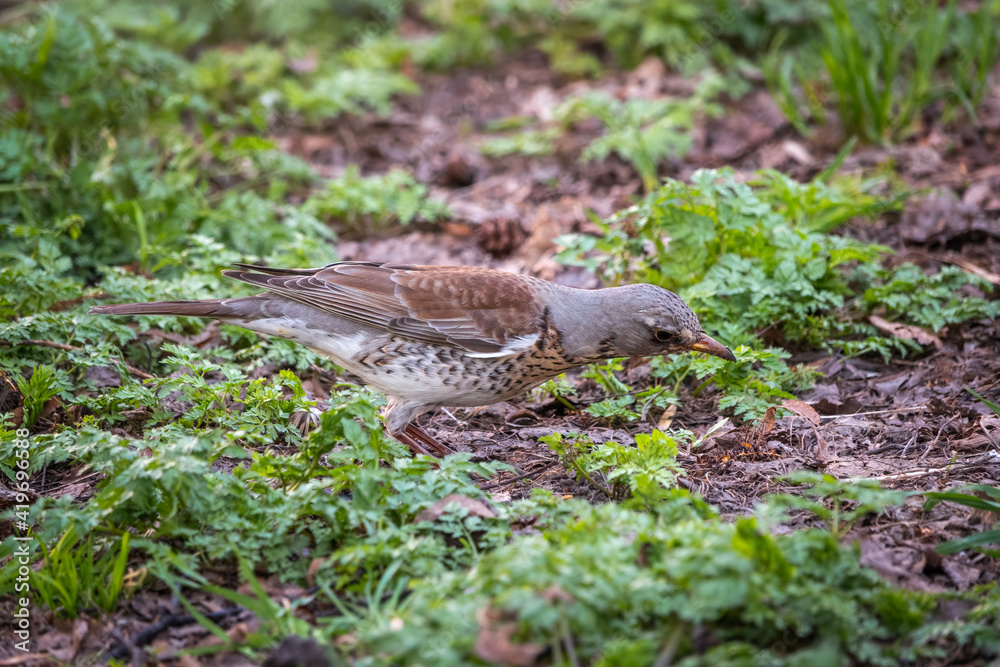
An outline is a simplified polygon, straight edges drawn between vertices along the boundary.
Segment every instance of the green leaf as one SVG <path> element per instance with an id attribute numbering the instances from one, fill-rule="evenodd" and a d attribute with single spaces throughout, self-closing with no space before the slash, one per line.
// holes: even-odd
<path id="1" fill-rule="evenodd" d="M 936 551 L 944 555 L 951 555 L 969 549 L 979 548 L 991 544 L 1000 544 L 1000 529 L 994 529 L 973 534 L 966 537 L 941 543 L 935 547 Z"/>

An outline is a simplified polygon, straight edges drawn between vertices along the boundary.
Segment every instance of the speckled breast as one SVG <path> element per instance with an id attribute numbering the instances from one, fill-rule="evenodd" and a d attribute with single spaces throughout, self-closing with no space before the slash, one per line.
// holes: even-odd
<path id="1" fill-rule="evenodd" d="M 590 361 L 567 358 L 549 335 L 543 335 L 536 345 L 518 354 L 496 358 L 480 358 L 469 356 L 466 350 L 449 346 L 438 346 L 396 338 L 359 359 L 351 370 L 382 392 L 428 405 L 455 406 L 480 406 L 505 400 L 518 396 L 559 374 Z"/>

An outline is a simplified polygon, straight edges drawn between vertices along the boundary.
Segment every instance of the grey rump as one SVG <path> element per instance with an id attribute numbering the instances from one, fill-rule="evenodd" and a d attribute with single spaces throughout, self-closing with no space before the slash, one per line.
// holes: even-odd
<path id="1" fill-rule="evenodd" d="M 224 271 L 225 275 L 269 290 L 257 296 L 231 299 L 95 306 L 91 313 L 119 315 L 161 314 L 212 317 L 267 335 L 277 335 L 302 344 L 331 359 L 389 397 L 385 418 L 389 433 L 419 453 L 446 453 L 449 449 L 411 423 L 421 413 L 442 406 L 479 406 L 510 399 L 571 368 L 612 357 L 639 357 L 699 350 L 734 361 L 731 351 L 705 334 L 692 310 L 672 292 L 646 284 L 591 290 L 575 289 L 527 276 L 474 267 L 439 267 L 341 261 L 319 269 L 282 269 L 245 265 L 239 270 Z"/>

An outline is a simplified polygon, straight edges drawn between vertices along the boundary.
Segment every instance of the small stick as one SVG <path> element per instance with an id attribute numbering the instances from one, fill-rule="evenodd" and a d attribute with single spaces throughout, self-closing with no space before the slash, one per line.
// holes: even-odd
<path id="1" fill-rule="evenodd" d="M 956 463 L 940 468 L 908 471 L 906 472 L 867 478 L 865 477 L 850 478 L 850 482 L 858 482 L 868 480 L 881 482 L 884 481 L 892 481 L 919 477 L 949 472 L 953 470 L 959 470 L 991 463 L 990 461 L 984 460 L 978 460 L 968 462 Z M 996 462 L 1000 462 L 999 457 Z"/>
<path id="2" fill-rule="evenodd" d="M 47 340 L 25 339 L 14 343 L 16 345 L 27 345 L 52 348 L 74 352 L 83 352 L 82 348 L 62 343 Z M 155 379 L 155 376 L 140 370 L 126 363 L 124 365 L 131 375 L 144 379 Z"/>
<path id="3" fill-rule="evenodd" d="M 533 479 L 551 470 L 553 468 L 551 467 L 536 471 L 528 472 L 510 479 L 484 485 L 479 488 L 482 490 L 490 490 L 526 479 Z"/>
<path id="4" fill-rule="evenodd" d="M 194 616 L 177 614 L 168 616 L 137 634 L 130 642 L 120 643 L 105 655 L 111 658 L 121 660 L 134 652 L 151 643 L 159 634 L 168 629 L 198 623 Z M 205 617 L 212 621 L 221 620 L 244 611 L 244 607 L 238 606 L 214 612 L 204 613 Z"/>
<path id="5" fill-rule="evenodd" d="M 945 421 L 938 430 L 935 438 L 925 449 L 919 458 L 919 460 L 924 460 L 931 450 L 940 440 L 945 428 L 955 420 L 959 415 L 956 414 L 946 420 Z"/>
<path id="6" fill-rule="evenodd" d="M 910 412 L 922 410 L 926 408 L 926 405 L 921 405 L 903 408 L 884 410 L 865 412 L 860 412 L 838 415 L 821 415 L 820 419 L 835 419 L 847 417 L 885 414 Z"/>

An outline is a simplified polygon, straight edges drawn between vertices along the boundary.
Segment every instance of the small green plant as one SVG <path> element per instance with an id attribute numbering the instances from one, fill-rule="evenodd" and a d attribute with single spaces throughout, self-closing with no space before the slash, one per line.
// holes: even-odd
<path id="1" fill-rule="evenodd" d="M 401 561 L 395 561 L 388 566 L 379 578 L 373 577 L 369 578 L 357 602 L 349 599 L 342 600 L 324 583 L 319 585 L 340 612 L 341 618 L 330 623 L 328 628 L 335 631 L 341 628 L 346 630 L 365 621 L 387 626 L 406 608 L 405 592 L 410 582 L 406 576 L 397 576 L 401 566 Z"/>
<path id="2" fill-rule="evenodd" d="M 576 389 L 566 378 L 564 373 L 541 384 L 531 392 L 534 397 L 550 396 L 571 411 L 577 409 L 567 397 L 576 395 Z"/>
<path id="3" fill-rule="evenodd" d="M 376 69 L 375 70 L 345 68 L 317 78 L 305 86 L 291 79 L 283 82 L 283 92 L 290 108 L 301 113 L 308 119 L 315 121 L 324 118 L 335 117 L 343 113 L 358 114 L 370 108 L 383 115 L 388 115 L 393 95 L 404 93 L 413 94 L 419 92 L 419 87 L 410 79 L 396 71 Z"/>
<path id="4" fill-rule="evenodd" d="M 552 70 L 571 77 L 593 76 L 603 71 L 605 58 L 594 55 L 592 45 L 599 43 L 619 70 L 633 70 L 646 59 L 655 58 L 688 77 L 714 66 L 731 67 L 740 59 L 734 51 L 755 53 L 765 47 L 777 30 L 787 29 L 798 42 L 810 42 L 827 16 L 821 2 L 789 3 L 782 0 L 768 0 L 752 5 L 730 0 L 700 3 L 689 0 L 596 0 L 560 5 L 543 0 L 521 0 L 503 3 L 492 0 L 470 0 L 457 4 L 443 0 L 427 0 L 420 9 L 423 18 L 436 30 L 403 43 L 419 66 L 438 69 L 460 64 L 486 64 L 495 62 L 502 53 L 525 47 L 538 48 L 548 56 Z"/>
<path id="5" fill-rule="evenodd" d="M 131 580 L 126 589 L 126 568 L 130 552 L 130 535 L 126 531 L 118 538 L 104 541 L 103 552 L 98 557 L 94 544 L 100 539 L 91 534 L 82 542 L 72 527 L 49 551 L 43 542 L 41 546 L 44 559 L 44 566 L 31 574 L 32 587 L 49 609 L 73 618 L 86 608 L 92 606 L 109 613 L 115 609 L 123 592 L 130 594 L 140 582 Z"/>
<path id="6" fill-rule="evenodd" d="M 884 489 L 875 480 L 861 480 L 841 481 L 830 475 L 804 471 L 801 471 L 779 478 L 795 485 L 809 485 L 800 494 L 777 494 L 768 497 L 765 505 L 760 511 L 767 516 L 777 509 L 779 515 L 789 509 L 799 509 L 808 511 L 822 521 L 831 535 L 836 539 L 840 539 L 850 531 L 856 521 L 866 515 L 881 512 L 887 507 L 901 505 L 907 496 L 906 492 Z"/>
<path id="7" fill-rule="evenodd" d="M 246 559 L 238 558 L 240 578 L 249 590 L 250 594 L 230 590 L 210 583 L 200 578 L 194 581 L 170 575 L 165 578 L 171 586 L 177 599 L 188 613 L 192 615 L 202 627 L 209 631 L 218 641 L 210 645 L 186 651 L 188 655 L 207 655 L 226 651 L 264 649 L 272 646 L 276 637 L 295 636 L 309 637 L 310 625 L 295 614 L 296 610 L 309 603 L 310 598 L 305 596 L 289 601 L 287 605 L 280 604 L 269 596 Z M 185 597 L 180 589 L 180 582 L 200 588 L 254 613 L 262 624 L 259 629 L 244 636 L 242 643 L 237 643 L 226 631 L 200 611 Z"/>
<path id="8" fill-rule="evenodd" d="M 683 473 L 676 460 L 677 442 L 670 436 L 655 429 L 651 434 L 636 434 L 634 446 L 621 445 L 611 440 L 597 446 L 585 436 L 579 435 L 570 440 L 557 433 L 541 438 L 560 458 L 566 468 L 610 499 L 620 501 L 632 498 L 641 506 L 652 505 L 666 497 L 667 492 L 675 486 L 677 476 Z"/>
<path id="9" fill-rule="evenodd" d="M 448 209 L 443 203 L 428 197 L 427 187 L 415 181 L 411 175 L 401 170 L 394 170 L 380 176 L 362 177 L 356 165 L 351 165 L 341 177 L 328 181 L 325 187 L 311 197 L 303 206 L 305 211 L 322 219 L 330 219 L 342 221 L 350 228 L 384 229 L 394 223 L 406 225 L 416 219 L 420 219 L 432 222 L 448 215 Z"/>
<path id="10" fill-rule="evenodd" d="M 593 416 L 609 422 L 619 422 L 623 421 L 630 422 L 639 420 L 641 415 L 632 409 L 636 402 L 636 395 L 630 394 L 626 395 L 610 397 L 587 406 L 585 412 Z"/>
<path id="11" fill-rule="evenodd" d="M 693 95 L 688 98 L 633 99 L 623 102 L 599 90 L 568 99 L 553 111 L 554 125 L 542 128 L 533 128 L 512 134 L 486 140 L 482 147 L 486 154 L 502 155 L 516 152 L 531 155 L 551 153 L 561 128 L 565 130 L 572 123 L 591 118 L 599 120 L 605 128 L 604 133 L 586 146 L 580 156 L 581 161 L 604 160 L 613 152 L 633 165 L 643 182 L 646 192 L 652 191 L 658 184 L 658 169 L 662 159 L 683 157 L 691 147 L 690 131 L 700 117 L 721 114 L 721 107 L 714 100 L 726 87 L 723 78 L 713 71 L 707 71 Z"/>
<path id="12" fill-rule="evenodd" d="M 763 416 L 767 408 L 779 404 L 785 399 L 795 399 L 795 393 L 811 388 L 817 376 L 817 371 L 801 365 L 789 366 L 785 360 L 791 355 L 787 352 L 778 348 L 755 349 L 740 345 L 734 351 L 738 361 L 734 363 L 706 355 L 693 359 L 681 357 L 668 358 L 653 358 L 652 367 L 653 376 L 671 382 L 676 381 L 672 393 L 676 394 L 678 383 L 691 375 L 700 382 L 692 390 L 692 396 L 698 397 L 713 387 L 720 393 L 718 407 L 732 410 L 733 414 L 745 418 L 758 418 Z"/>
<path id="13" fill-rule="evenodd" d="M 972 120 L 978 123 L 977 111 L 990 88 L 989 79 L 991 69 L 1000 57 L 1000 36 L 996 27 L 997 8 L 989 2 L 980 3 L 977 11 L 957 12 L 953 41 L 959 54 L 952 64 L 951 70 L 954 80 L 953 94 Z M 958 105 L 953 104 L 946 109 L 945 120 L 949 119 Z"/>
<path id="14" fill-rule="evenodd" d="M 612 503 L 591 506 L 577 499 L 560 500 L 541 490 L 512 510 L 537 514 L 543 527 L 484 554 L 472 572 L 424 582 L 411 582 L 411 593 L 395 624 L 363 623 L 355 625 L 358 644 L 344 650 L 375 646 L 399 664 L 475 663 L 475 637 L 499 629 L 520 652 L 560 651 L 563 663 L 596 664 L 651 665 L 668 649 L 676 659 L 701 664 L 747 664 L 788 638 L 782 657 L 808 664 L 819 658 L 839 661 L 868 660 L 893 664 L 909 652 L 909 639 L 933 616 L 934 603 L 921 595 L 888 587 L 874 572 L 858 567 L 854 550 L 838 543 L 827 531 L 809 529 L 774 535 L 751 517 L 723 522 L 713 511 L 681 490 L 671 489 L 659 501 L 641 511 Z M 695 627 L 708 627 L 726 637 L 719 645 L 705 650 L 688 640 Z M 994 589 L 961 595 L 966 599 L 986 599 L 975 604 L 992 610 L 998 592 Z M 452 633 L 428 637 L 432 628 L 452 628 Z M 973 619 L 964 616 L 958 623 L 963 631 Z M 983 637 L 992 616 L 981 618 Z"/>
<path id="15" fill-rule="evenodd" d="M 640 418 L 639 414 L 629 409 L 636 403 L 636 396 L 633 392 L 631 387 L 623 382 L 616 376 L 616 372 L 623 371 L 623 359 L 612 359 L 602 363 L 592 364 L 580 373 L 580 377 L 593 380 L 607 394 L 607 398 L 586 407 L 585 412 L 596 417 L 610 421 L 634 421 Z"/>
<path id="16" fill-rule="evenodd" d="M 96 397 L 85 398 L 79 401 L 103 417 L 119 421 L 122 408 L 152 407 L 152 422 L 174 421 L 186 427 L 199 428 L 224 426 L 270 442 L 280 439 L 296 444 L 302 439 L 299 430 L 289 425 L 289 420 L 294 412 L 310 412 L 316 402 L 307 400 L 300 381 L 291 371 L 282 370 L 272 379 L 249 380 L 246 373 L 221 359 L 211 360 L 195 349 L 167 343 L 162 348 L 167 354 L 162 363 L 184 369 L 185 373 L 151 380 L 141 387 L 131 382 Z M 158 403 L 168 396 L 180 396 L 189 407 L 179 417 L 166 415 Z M 218 374 L 222 374 L 225 379 L 214 379 Z"/>
<path id="17" fill-rule="evenodd" d="M 817 371 L 803 365 L 789 366 L 785 360 L 791 355 L 780 348 L 755 349 L 747 346 L 737 346 L 734 351 L 738 361 L 730 362 L 708 355 L 679 355 L 667 357 L 653 357 L 650 363 L 654 383 L 642 391 L 635 391 L 614 374 L 622 369 L 621 360 L 611 360 L 603 364 L 593 364 L 580 373 L 581 377 L 592 379 L 607 393 L 607 398 L 586 407 L 585 412 L 603 420 L 634 422 L 647 416 L 651 410 L 662 410 L 679 402 L 682 385 L 691 378 L 697 381 L 691 385 L 690 392 L 694 398 L 715 391 L 719 396 L 718 408 L 731 409 L 733 414 L 748 419 L 762 417 L 767 409 L 786 399 L 794 399 L 797 393 L 811 388 L 817 376 Z"/>
<path id="18" fill-rule="evenodd" d="M 581 154 L 581 161 L 603 160 L 612 153 L 616 153 L 634 166 L 641 178 L 646 192 L 652 191 L 658 184 L 658 164 L 666 157 L 682 158 L 691 147 L 690 131 L 701 114 L 711 116 L 721 112 L 721 107 L 712 101 L 721 91 L 721 77 L 710 72 L 700 84 L 694 95 L 686 99 L 663 98 L 650 100 L 638 98 L 623 102 L 605 93 L 595 92 L 569 100 L 556 110 L 555 115 L 563 125 L 586 118 L 597 118 L 606 128 L 605 133 L 587 146 Z"/>
<path id="19" fill-rule="evenodd" d="M 22 395 L 24 403 L 23 427 L 29 428 L 34 424 L 48 400 L 58 395 L 64 388 L 58 377 L 55 369 L 50 365 L 39 365 L 33 369 L 31 377 L 27 379 L 22 376 L 17 378 L 18 388 Z"/>
<path id="20" fill-rule="evenodd" d="M 955 266 L 943 266 L 936 273 L 928 274 L 912 263 L 903 263 L 893 268 L 871 271 L 871 267 L 862 267 L 851 276 L 860 283 L 870 285 L 855 302 L 866 313 L 878 312 L 895 321 L 901 321 L 936 332 L 950 324 L 981 318 L 991 318 L 1000 315 L 1000 304 L 981 298 L 970 297 L 963 294 L 963 288 L 974 287 L 988 294 L 992 289 L 992 283 L 983 277 L 970 274 Z"/>
<path id="21" fill-rule="evenodd" d="M 551 155 L 555 148 L 555 142 L 561 134 L 559 127 L 550 127 L 541 129 L 531 129 L 506 135 L 491 137 L 483 140 L 480 144 L 480 150 L 485 155 L 498 157 L 513 154 L 519 154 L 529 156 Z"/>
<path id="22" fill-rule="evenodd" d="M 954 2 L 950 2 L 946 11 L 942 15 L 935 4 L 925 4 L 904 21 L 888 29 L 879 29 L 877 38 L 862 34 L 848 12 L 846 0 L 829 0 L 833 19 L 825 30 L 826 42 L 821 51 L 821 56 L 838 96 L 838 106 L 845 129 L 869 141 L 880 143 L 891 133 L 908 133 L 915 116 L 930 100 L 930 77 L 943 49 L 954 9 Z M 907 75 L 900 72 L 903 49 L 912 44 L 914 57 L 912 69 Z M 896 87 L 902 80 L 904 87 L 900 93 Z"/>
<path id="23" fill-rule="evenodd" d="M 850 3 L 846 0 L 828 0 L 831 20 L 821 23 L 823 38 L 815 52 L 781 53 L 779 39 L 764 66 L 769 85 L 791 121 L 802 131 L 809 132 L 801 109 L 808 109 L 817 120 L 824 121 L 824 83 L 814 81 L 808 64 L 813 60 L 822 63 L 846 133 L 877 144 L 903 140 L 917 128 L 922 110 L 939 99 L 947 103 L 945 119 L 954 118 L 956 108 L 963 108 L 973 120 L 983 98 L 987 73 L 991 71 L 998 58 L 995 7 L 984 2 L 973 12 L 960 7 L 952 0 L 942 6 L 937 3 Z M 794 92 L 796 78 L 801 86 L 801 95 Z"/>
<path id="24" fill-rule="evenodd" d="M 929 510 L 941 502 L 954 502 L 975 509 L 984 510 L 992 513 L 996 522 L 991 528 L 959 539 L 951 540 L 938 545 L 935 550 L 944 555 L 954 554 L 967 549 L 973 549 L 994 558 L 1000 558 L 1000 548 L 987 548 L 987 545 L 1000 545 L 1000 489 L 985 484 L 973 484 L 958 488 L 948 492 L 926 492 L 924 495 L 927 499 L 924 505 L 924 510 Z M 1000 406 L 988 403 L 1000 416 Z"/>
<path id="25" fill-rule="evenodd" d="M 619 358 L 617 359 L 611 359 L 605 362 L 592 364 L 579 374 L 583 378 L 592 379 L 607 393 L 611 395 L 624 394 L 630 392 L 632 388 L 620 380 L 614 373 L 622 372 L 624 359 Z"/>

